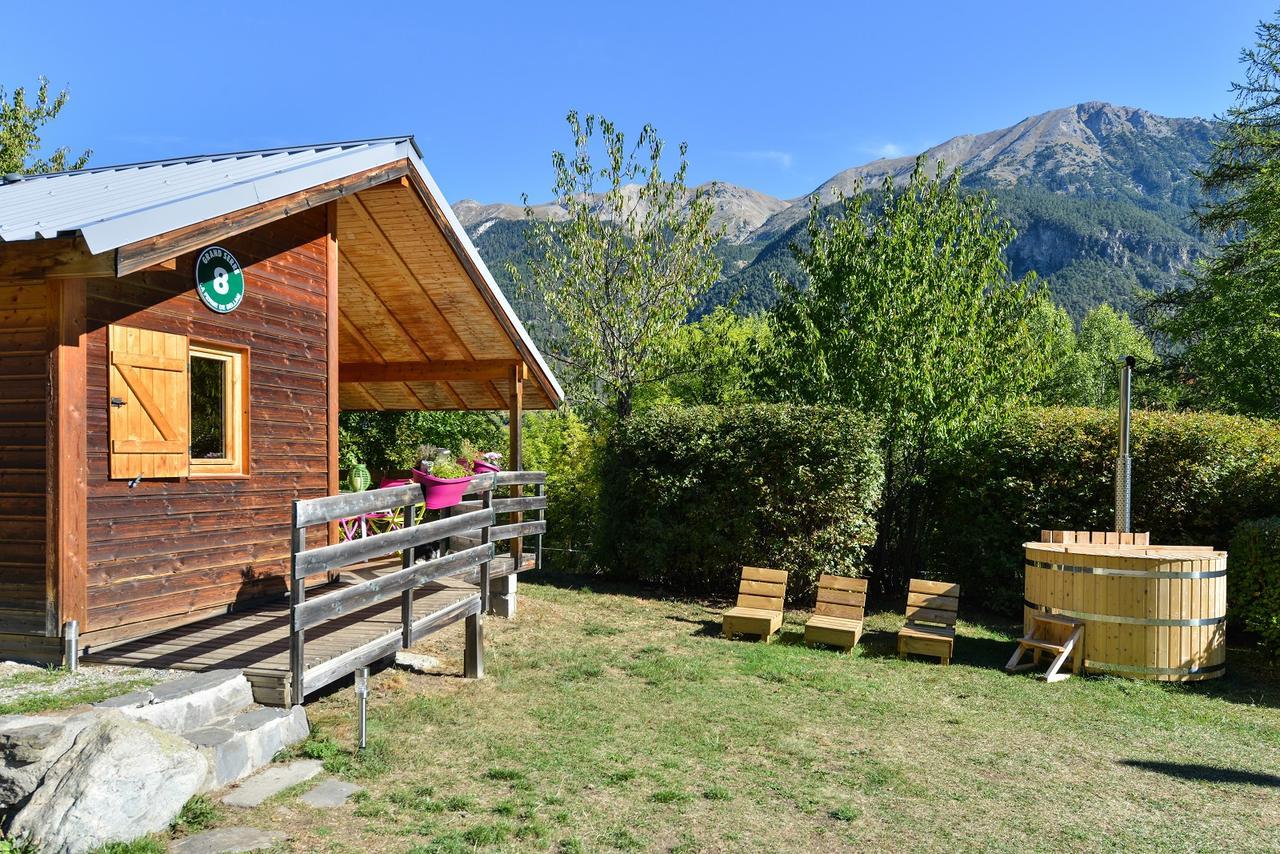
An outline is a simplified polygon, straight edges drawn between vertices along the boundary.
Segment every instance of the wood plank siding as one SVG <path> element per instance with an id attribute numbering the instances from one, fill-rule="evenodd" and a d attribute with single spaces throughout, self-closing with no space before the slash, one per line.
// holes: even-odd
<path id="1" fill-rule="evenodd" d="M 46 429 L 49 356 L 55 345 L 48 288 L 43 281 L 0 281 L 0 481 L 0 579 L 0 621 L 6 634 L 46 635 L 57 620 L 46 571 L 47 469 Z"/>
<path id="2" fill-rule="evenodd" d="M 234 312 L 220 316 L 201 305 L 193 288 L 192 254 L 179 257 L 173 271 L 144 271 L 116 279 L 92 279 L 87 302 L 88 552 L 88 609 L 85 641 L 99 644 L 136 636 L 285 591 L 289 557 L 291 500 L 326 495 L 332 486 L 328 463 L 332 440 L 328 402 L 332 365 L 328 348 L 330 226 L 323 206 L 220 241 L 243 265 L 246 283 L 245 300 Z M 108 478 L 108 329 L 112 323 L 184 335 L 196 342 L 248 348 L 250 370 L 249 473 L 245 476 L 144 480 L 131 489 L 128 480 Z"/>

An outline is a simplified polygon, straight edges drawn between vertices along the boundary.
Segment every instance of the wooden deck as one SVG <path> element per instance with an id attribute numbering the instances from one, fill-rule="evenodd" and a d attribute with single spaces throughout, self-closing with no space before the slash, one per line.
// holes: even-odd
<path id="1" fill-rule="evenodd" d="M 255 701 L 267 705 L 284 706 L 289 689 L 289 604 L 286 598 L 169 630 L 86 655 L 83 660 L 95 663 L 200 671 L 231 668 L 241 669 L 252 684 Z M 368 663 L 392 654 L 402 646 L 399 598 L 347 613 L 307 632 L 306 661 L 308 689 L 352 672 L 358 661 Z M 480 611 L 480 591 L 476 586 L 450 576 L 415 591 L 413 635 L 415 640 Z M 343 587 L 342 581 L 315 590 L 319 595 Z M 399 558 L 388 559 L 386 568 L 399 568 Z M 505 573 L 510 574 L 510 558 Z"/>

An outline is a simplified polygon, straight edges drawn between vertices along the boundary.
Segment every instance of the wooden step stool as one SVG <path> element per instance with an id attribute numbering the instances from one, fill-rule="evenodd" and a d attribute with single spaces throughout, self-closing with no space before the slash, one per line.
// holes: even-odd
<path id="1" fill-rule="evenodd" d="M 1044 676 L 1047 683 L 1065 680 L 1071 675 L 1059 672 L 1069 656 L 1072 661 L 1072 673 L 1079 674 L 1082 670 L 1085 626 L 1079 620 L 1055 614 L 1038 613 L 1031 616 L 1031 629 L 1028 635 L 1018 640 L 1018 646 L 1005 668 L 1009 672 L 1017 672 L 1039 666 L 1042 653 L 1051 651 L 1055 656 Z M 1020 661 L 1026 651 L 1032 651 L 1032 662 L 1024 664 Z M 1067 634 L 1065 640 L 1058 640 L 1063 634 Z"/>

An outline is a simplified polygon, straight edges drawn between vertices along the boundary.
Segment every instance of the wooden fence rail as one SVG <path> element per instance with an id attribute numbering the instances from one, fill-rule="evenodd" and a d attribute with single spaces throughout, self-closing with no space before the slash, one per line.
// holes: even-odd
<path id="1" fill-rule="evenodd" d="M 463 502 L 460 513 L 412 525 L 423 497 L 420 485 L 414 484 L 293 502 L 290 601 L 290 703 L 301 703 L 308 693 L 394 652 L 397 647 L 408 647 L 427 634 L 459 619 L 466 619 L 466 676 L 479 679 L 483 674 L 483 614 L 489 611 L 490 566 L 495 556 L 494 543 L 509 539 L 517 549 L 521 537 L 535 536 L 534 566 L 540 568 L 547 502 L 544 472 L 515 471 L 482 474 L 472 479 L 465 494 L 480 498 Z M 397 596 L 401 597 L 401 637 L 387 637 L 309 669 L 305 668 L 306 630 Z M 400 510 L 408 524 L 398 530 L 310 549 L 306 549 L 306 528 L 362 514 Z M 333 572 L 399 551 L 402 569 L 306 599 L 306 578 L 317 574 Z M 478 582 L 479 594 L 450 606 L 444 611 L 415 620 L 414 592 L 426 584 L 454 575 L 465 575 Z M 463 548 L 435 557 L 421 557 L 423 547 L 444 541 L 463 544 Z M 511 572 L 521 571 L 523 554 L 513 552 Z M 534 485 L 536 494 L 527 497 L 517 494 L 523 485 Z M 495 526 L 496 516 L 507 514 L 516 521 Z M 513 496 L 494 498 L 494 489 L 506 487 Z M 525 511 L 538 513 L 535 520 L 521 521 Z"/>

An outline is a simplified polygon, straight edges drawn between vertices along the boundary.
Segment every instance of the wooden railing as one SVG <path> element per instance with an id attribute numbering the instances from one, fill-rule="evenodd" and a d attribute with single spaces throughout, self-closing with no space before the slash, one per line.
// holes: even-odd
<path id="1" fill-rule="evenodd" d="M 495 543 L 536 537 L 534 566 L 541 566 L 542 537 L 546 529 L 545 473 L 517 471 L 480 474 L 468 485 L 467 496 L 479 495 L 479 500 L 465 502 L 458 513 L 379 534 L 315 548 L 306 548 L 306 528 L 368 513 L 401 510 L 404 520 L 415 520 L 423 497 L 420 485 L 414 484 L 293 502 L 290 601 L 290 639 L 291 703 L 301 703 L 306 695 L 393 652 L 397 638 L 383 639 L 308 669 L 305 664 L 306 631 L 345 614 L 400 596 L 401 600 L 401 634 L 397 644 L 407 648 L 430 631 L 461 618 L 467 619 L 465 669 L 468 678 L 483 677 L 483 633 L 481 615 L 489 611 L 490 566 L 495 556 Z M 465 601 L 415 630 L 414 591 L 445 576 L 473 576 L 479 588 L 479 598 Z M 309 600 L 306 594 L 307 578 L 333 572 L 396 552 L 400 552 L 402 569 L 326 592 Z M 422 548 L 445 540 L 462 541 L 466 546 L 435 557 L 418 557 Z M 493 498 L 495 488 L 534 485 L 535 496 Z M 519 572 L 522 554 L 513 553 L 511 572 Z M 515 515 L 515 521 L 495 526 L 499 515 Z M 523 521 L 523 512 L 537 512 L 537 519 Z"/>
<path id="2" fill-rule="evenodd" d="M 486 507 L 491 508 L 495 516 L 495 526 L 490 530 L 488 543 L 509 542 L 509 551 L 512 562 L 510 572 L 520 572 L 523 555 L 523 538 L 534 537 L 534 570 L 542 567 L 543 539 L 546 529 L 546 510 L 548 506 L 546 491 L 546 473 L 537 471 L 503 471 L 478 476 L 469 484 L 462 503 L 452 510 L 456 513 L 463 513 Z M 532 486 L 535 494 L 527 496 L 492 497 L 493 490 L 505 488 L 513 493 L 525 486 Z M 452 542 L 466 546 L 479 543 L 475 538 L 463 535 L 454 537 Z M 470 498 L 477 494 L 491 496 L 487 502 Z M 524 519 L 525 512 L 537 513 L 534 519 Z M 488 593 L 486 589 L 484 605 L 488 614 Z M 498 525 L 499 517 L 509 517 Z"/>

